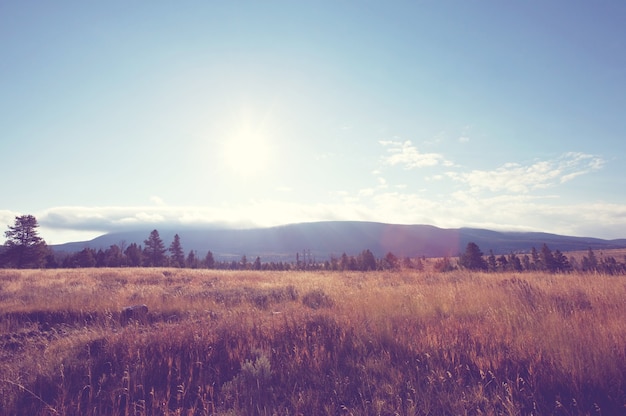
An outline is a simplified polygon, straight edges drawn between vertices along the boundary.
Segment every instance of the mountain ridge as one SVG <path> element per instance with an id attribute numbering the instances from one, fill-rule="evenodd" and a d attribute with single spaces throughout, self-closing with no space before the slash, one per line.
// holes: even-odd
<path id="1" fill-rule="evenodd" d="M 177 233 L 186 254 L 192 250 L 203 256 L 210 250 L 216 258 L 226 259 L 246 256 L 259 256 L 265 260 L 276 259 L 295 259 L 296 253 L 303 253 L 323 259 L 344 254 L 355 255 L 368 248 L 377 258 L 391 252 L 398 256 L 425 257 L 455 256 L 464 251 L 467 243 L 474 242 L 486 253 L 502 254 L 528 252 L 534 247 L 538 249 L 545 243 L 553 250 L 557 249 L 563 252 L 576 250 L 626 248 L 626 239 L 608 240 L 590 237 L 578 237 L 539 232 L 497 231 L 474 228 L 443 228 L 421 224 L 394 224 L 358 221 L 322 221 L 281 225 L 272 227 L 243 229 L 204 227 L 163 227 L 160 231 L 158 226 L 104 234 L 89 241 L 73 242 L 50 246 L 56 252 L 77 252 L 87 247 L 97 250 L 106 249 L 115 244 L 119 245 L 135 243 L 143 246 L 151 231 L 156 228 L 167 249 Z"/>

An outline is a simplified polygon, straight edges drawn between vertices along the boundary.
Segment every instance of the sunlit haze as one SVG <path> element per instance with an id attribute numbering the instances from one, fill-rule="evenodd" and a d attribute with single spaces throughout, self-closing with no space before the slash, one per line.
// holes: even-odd
<path id="1" fill-rule="evenodd" d="M 31 214 L 38 218 L 41 236 L 50 244 L 89 239 L 104 233 L 133 227 L 206 226 L 249 227 L 324 220 L 361 220 L 394 223 L 544 232 L 606 238 L 626 238 L 626 116 L 626 1 L 476 2 L 456 1 L 174 2 L 30 2 L 0 2 L 0 175 L 3 184 L 0 202 L 0 224 L 11 225 L 16 215 Z"/>

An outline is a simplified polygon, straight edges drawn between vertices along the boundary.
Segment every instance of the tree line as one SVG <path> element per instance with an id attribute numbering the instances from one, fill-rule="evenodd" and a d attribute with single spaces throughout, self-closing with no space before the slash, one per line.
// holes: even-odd
<path id="1" fill-rule="evenodd" d="M 202 256 L 192 249 L 185 255 L 179 234 L 175 235 L 173 241 L 167 247 L 155 228 L 142 244 L 121 242 L 106 249 L 94 249 L 87 247 L 76 253 L 54 253 L 39 235 L 37 219 L 32 214 L 15 217 L 15 223 L 5 232 L 6 242 L 0 249 L 0 268 L 77 268 L 100 267 L 162 267 L 222 269 L 233 270 L 307 270 L 362 271 L 412 269 L 423 270 L 425 258 L 400 258 L 389 252 L 383 258 L 376 258 L 368 248 L 357 255 L 330 256 L 328 260 L 318 261 L 307 250 L 297 253 L 293 262 L 276 261 L 262 262 L 259 256 L 250 261 L 245 254 L 239 259 L 219 260 L 210 250 Z M 590 248 L 580 263 L 573 257 L 568 258 L 559 250 L 552 251 L 545 243 L 539 251 L 534 248 L 527 254 L 495 255 L 492 251 L 486 256 L 477 245 L 471 241 L 455 261 L 447 256 L 436 261 L 434 267 L 436 271 L 443 272 L 458 269 L 464 269 L 488 272 L 502 272 L 545 271 L 553 273 L 568 273 L 573 271 L 594 272 L 609 274 L 626 274 L 626 262 L 619 262 L 612 256 L 598 258 Z"/>
<path id="2" fill-rule="evenodd" d="M 396 258 L 390 254 L 383 259 L 377 259 L 369 249 L 363 250 L 358 256 L 350 256 L 344 253 L 338 258 L 333 257 L 323 262 L 319 262 L 304 249 L 301 255 L 297 252 L 295 262 L 274 261 L 262 262 L 259 256 L 250 262 L 245 254 L 240 259 L 218 260 L 210 250 L 204 255 L 199 255 L 196 251 L 192 250 L 185 254 L 179 235 L 175 235 L 173 240 L 167 248 L 156 229 L 151 232 L 142 244 L 121 242 L 103 250 L 86 247 L 78 252 L 70 253 L 54 253 L 38 234 L 38 222 L 32 214 L 15 217 L 15 223 L 5 232 L 6 242 L 0 249 L 0 267 L 9 268 L 78 268 L 101 267 L 164 267 L 245 270 L 355 270 L 368 271 L 396 267 Z"/>
<path id="3" fill-rule="evenodd" d="M 619 262 L 612 256 L 598 258 L 590 247 L 580 262 L 573 256 L 568 257 L 558 249 L 553 251 L 544 243 L 539 251 L 533 246 L 529 254 L 494 255 L 493 250 L 485 256 L 477 244 L 470 242 L 463 253 L 459 257 L 458 266 L 465 269 L 488 272 L 504 272 L 541 271 L 553 273 L 569 273 L 573 271 L 608 274 L 626 274 L 626 255 L 623 263 Z"/>

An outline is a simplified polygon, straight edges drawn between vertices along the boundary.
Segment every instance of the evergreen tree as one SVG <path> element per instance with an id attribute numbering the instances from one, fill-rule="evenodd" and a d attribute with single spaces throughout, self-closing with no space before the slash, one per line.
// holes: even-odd
<path id="1" fill-rule="evenodd" d="M 261 270 L 262 266 L 261 264 L 261 260 L 259 256 L 257 256 L 253 264 L 253 269 L 256 270 Z"/>
<path id="2" fill-rule="evenodd" d="M 572 267 L 569 262 L 567 258 L 561 251 L 557 249 L 554 254 L 554 258 L 555 266 L 556 271 L 566 273 L 571 271 Z"/>
<path id="3" fill-rule="evenodd" d="M 359 264 L 357 258 L 354 256 L 349 256 L 348 259 L 348 270 L 353 271 L 359 270 Z"/>
<path id="4" fill-rule="evenodd" d="M 406 256 L 402 258 L 402 267 L 406 269 L 413 269 L 414 267 L 413 261 L 412 261 L 410 257 Z"/>
<path id="5" fill-rule="evenodd" d="M 460 265 L 470 270 L 479 270 L 486 271 L 488 267 L 487 263 L 483 257 L 483 254 L 478 245 L 473 242 L 467 244 L 465 252 L 461 257 L 459 261 Z"/>
<path id="6" fill-rule="evenodd" d="M 488 269 L 491 272 L 495 272 L 497 268 L 497 263 L 495 255 L 493 252 L 493 250 L 490 250 L 489 253 L 490 253 L 487 259 Z"/>
<path id="7" fill-rule="evenodd" d="M 205 266 L 209 269 L 213 269 L 215 266 L 215 260 L 212 252 L 210 251 L 208 251 L 206 256 L 205 257 L 205 262 L 204 260 Z"/>
<path id="8" fill-rule="evenodd" d="M 359 265 L 361 270 L 366 271 L 371 271 L 377 269 L 376 264 L 376 259 L 372 252 L 368 248 L 361 253 L 359 257 Z"/>
<path id="9" fill-rule="evenodd" d="M 348 255 L 344 252 L 341 257 L 340 263 L 340 267 L 341 271 L 344 271 L 349 269 L 349 259 Z"/>
<path id="10" fill-rule="evenodd" d="M 570 266 L 572 270 L 579 271 L 581 270 L 580 266 L 576 257 L 572 256 L 570 256 L 568 260 L 569 260 Z"/>
<path id="11" fill-rule="evenodd" d="M 187 257 L 186 262 L 186 266 L 190 268 L 195 269 L 199 267 L 200 263 L 198 257 L 197 258 L 195 251 L 191 250 L 190 250 Z"/>
<path id="12" fill-rule="evenodd" d="M 143 241 L 145 245 L 144 249 L 145 257 L 145 261 L 147 266 L 156 267 L 160 267 L 164 266 L 166 258 L 165 256 L 166 250 L 163 242 L 160 237 L 158 232 L 155 228 L 150 234 L 149 238 Z"/>
<path id="13" fill-rule="evenodd" d="M 3 263 L 7 264 L 9 267 L 22 268 L 38 268 L 44 266 L 46 257 L 48 251 L 46 243 L 38 234 L 38 223 L 35 217 L 31 215 L 16 216 L 14 226 L 9 226 L 9 231 L 4 232 L 6 238 Z"/>
<path id="14" fill-rule="evenodd" d="M 531 270 L 531 266 L 530 257 L 529 258 L 528 254 L 524 254 L 523 258 L 522 256 L 522 261 L 521 261 L 523 269 L 527 271 Z"/>
<path id="15" fill-rule="evenodd" d="M 104 250 L 100 249 L 99 249 L 95 255 L 95 267 L 106 267 L 106 255 Z"/>
<path id="16" fill-rule="evenodd" d="M 591 248 L 589 248 L 587 256 L 584 256 L 582 261 L 582 265 L 583 271 L 597 271 L 598 267 L 598 261 L 595 255 L 595 254 Z"/>
<path id="17" fill-rule="evenodd" d="M 519 257 L 517 256 L 513 253 L 512 252 L 509 256 L 508 261 L 510 270 L 516 271 L 519 272 L 523 270 L 522 263 Z"/>
<path id="18" fill-rule="evenodd" d="M 606 274 L 613 275 L 621 272 L 622 267 L 616 260 L 613 256 L 609 256 L 601 259 L 599 267 L 601 272 Z"/>
<path id="19" fill-rule="evenodd" d="M 124 255 L 120 246 L 114 244 L 109 247 L 105 252 L 105 263 L 106 267 L 119 267 L 123 266 L 125 262 Z"/>
<path id="20" fill-rule="evenodd" d="M 171 254 L 170 259 L 170 265 L 174 267 L 185 267 L 185 258 L 179 235 L 175 233 L 174 239 L 168 249 Z"/>
<path id="21" fill-rule="evenodd" d="M 542 270 L 546 270 L 552 273 L 557 272 L 557 265 L 553 254 L 545 242 L 542 247 L 540 255 L 542 266 Z"/>
<path id="22" fill-rule="evenodd" d="M 330 270 L 337 271 L 340 269 L 339 260 L 338 258 L 333 255 L 331 255 L 329 264 Z"/>
<path id="23" fill-rule="evenodd" d="M 49 251 L 47 255 L 45 257 L 45 268 L 48 269 L 58 268 L 59 267 L 59 263 L 54 253 L 50 251 Z"/>
<path id="24" fill-rule="evenodd" d="M 96 267 L 96 254 L 95 250 L 89 248 L 85 248 L 77 254 L 76 259 L 76 267 L 85 268 Z"/>
<path id="25" fill-rule="evenodd" d="M 393 253 L 389 252 L 385 255 L 384 262 L 384 268 L 389 269 L 397 269 L 399 266 L 399 259 Z"/>
<path id="26" fill-rule="evenodd" d="M 507 258 L 503 255 L 500 255 L 497 259 L 497 267 L 498 271 L 503 272 L 507 271 L 508 267 L 508 262 Z"/>
<path id="27" fill-rule="evenodd" d="M 126 258 L 128 266 L 133 267 L 140 267 L 143 262 L 143 252 L 141 247 L 135 243 L 131 243 L 124 251 Z"/>
<path id="28" fill-rule="evenodd" d="M 539 254 L 534 246 L 533 245 L 531 252 L 531 256 L 532 262 L 529 269 L 527 270 L 539 270 L 543 269 Z"/>

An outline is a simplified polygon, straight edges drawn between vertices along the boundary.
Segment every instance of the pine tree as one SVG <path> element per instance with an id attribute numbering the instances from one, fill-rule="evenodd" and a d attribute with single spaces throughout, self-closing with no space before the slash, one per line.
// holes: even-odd
<path id="1" fill-rule="evenodd" d="M 507 258 L 503 255 L 500 255 L 497 259 L 497 267 L 498 271 L 503 272 L 507 271 L 508 266 L 508 262 Z"/>
<path id="2" fill-rule="evenodd" d="M 127 261 L 127 265 L 131 267 L 140 267 L 143 262 L 143 252 L 141 247 L 135 243 L 131 243 L 124 251 L 124 255 L 126 256 Z"/>
<path id="3" fill-rule="evenodd" d="M 344 252 L 341 257 L 340 263 L 340 267 L 341 271 L 344 271 L 349 269 L 349 259 L 348 255 Z"/>
<path id="4" fill-rule="evenodd" d="M 589 248 L 588 253 L 588 255 L 583 257 L 582 263 L 583 271 L 597 271 L 598 267 L 598 261 L 595 255 L 595 254 L 591 248 Z"/>
<path id="5" fill-rule="evenodd" d="M 557 271 L 557 265 L 553 254 L 549 247 L 544 243 L 541 250 L 540 256 L 543 267 L 543 269 L 553 273 Z"/>
<path id="6" fill-rule="evenodd" d="M 121 247 L 115 244 L 109 247 L 105 252 L 105 258 L 104 262 L 107 267 L 120 267 L 124 265 L 124 256 Z"/>
<path id="7" fill-rule="evenodd" d="M 205 257 L 205 262 L 204 260 L 205 266 L 209 269 L 213 269 L 215 266 L 215 260 L 212 252 L 210 251 L 208 251 L 206 256 Z"/>
<path id="8" fill-rule="evenodd" d="M 95 250 L 89 248 L 85 248 L 77 254 L 76 257 L 76 266 L 82 268 L 88 268 L 96 266 L 96 258 L 95 254 L 96 254 Z"/>
<path id="9" fill-rule="evenodd" d="M 372 271 L 377 269 L 376 259 L 372 252 L 368 248 L 361 253 L 358 262 L 361 270 L 366 271 Z"/>
<path id="10" fill-rule="evenodd" d="M 170 265 L 174 267 L 185 267 L 185 258 L 179 235 L 175 233 L 174 239 L 168 249 L 171 254 L 170 259 Z"/>
<path id="11" fill-rule="evenodd" d="M 565 255 L 559 250 L 557 249 L 554 254 L 555 269 L 559 272 L 565 272 L 563 273 L 569 272 L 572 270 L 572 266 L 570 265 L 569 261 Z"/>
<path id="12" fill-rule="evenodd" d="M 43 267 L 48 250 L 45 242 L 38 234 L 37 228 L 39 227 L 38 223 L 35 217 L 31 215 L 16 216 L 14 226 L 9 226 L 9 231 L 5 232 L 6 241 L 4 254 L 5 260 L 4 262 L 11 267 L 20 268 L 34 268 Z"/>
<path id="13" fill-rule="evenodd" d="M 489 255 L 487 259 L 488 269 L 491 272 L 495 272 L 497 268 L 497 263 L 495 255 L 492 249 L 489 252 Z"/>
<path id="14" fill-rule="evenodd" d="M 385 268 L 392 269 L 397 269 L 399 266 L 399 259 L 392 252 L 388 252 L 385 256 L 384 260 Z"/>
<path id="15" fill-rule="evenodd" d="M 145 247 L 144 249 L 146 265 L 153 267 L 160 267 L 164 266 L 166 258 L 165 256 L 166 250 L 164 244 L 159 235 L 158 231 L 155 228 L 150 234 L 149 238 L 146 240 L 144 240 Z"/>
<path id="16" fill-rule="evenodd" d="M 540 258 L 539 254 L 534 246 L 533 245 L 531 252 L 531 256 L 532 260 L 531 269 L 534 270 L 541 270 L 544 268 Z"/>
<path id="17" fill-rule="evenodd" d="M 459 261 L 460 265 L 470 270 L 479 270 L 486 271 L 488 267 L 487 263 L 483 257 L 483 254 L 478 245 L 473 242 L 468 242 L 465 252 L 461 257 Z"/>
<path id="18" fill-rule="evenodd" d="M 199 267 L 200 263 L 200 262 L 194 250 L 190 250 L 186 259 L 186 266 L 190 268 L 195 269 Z"/>
<path id="19" fill-rule="evenodd" d="M 513 253 L 511 253 L 508 258 L 509 268 L 510 269 L 518 272 L 523 270 L 522 264 L 520 258 L 518 257 Z"/>

